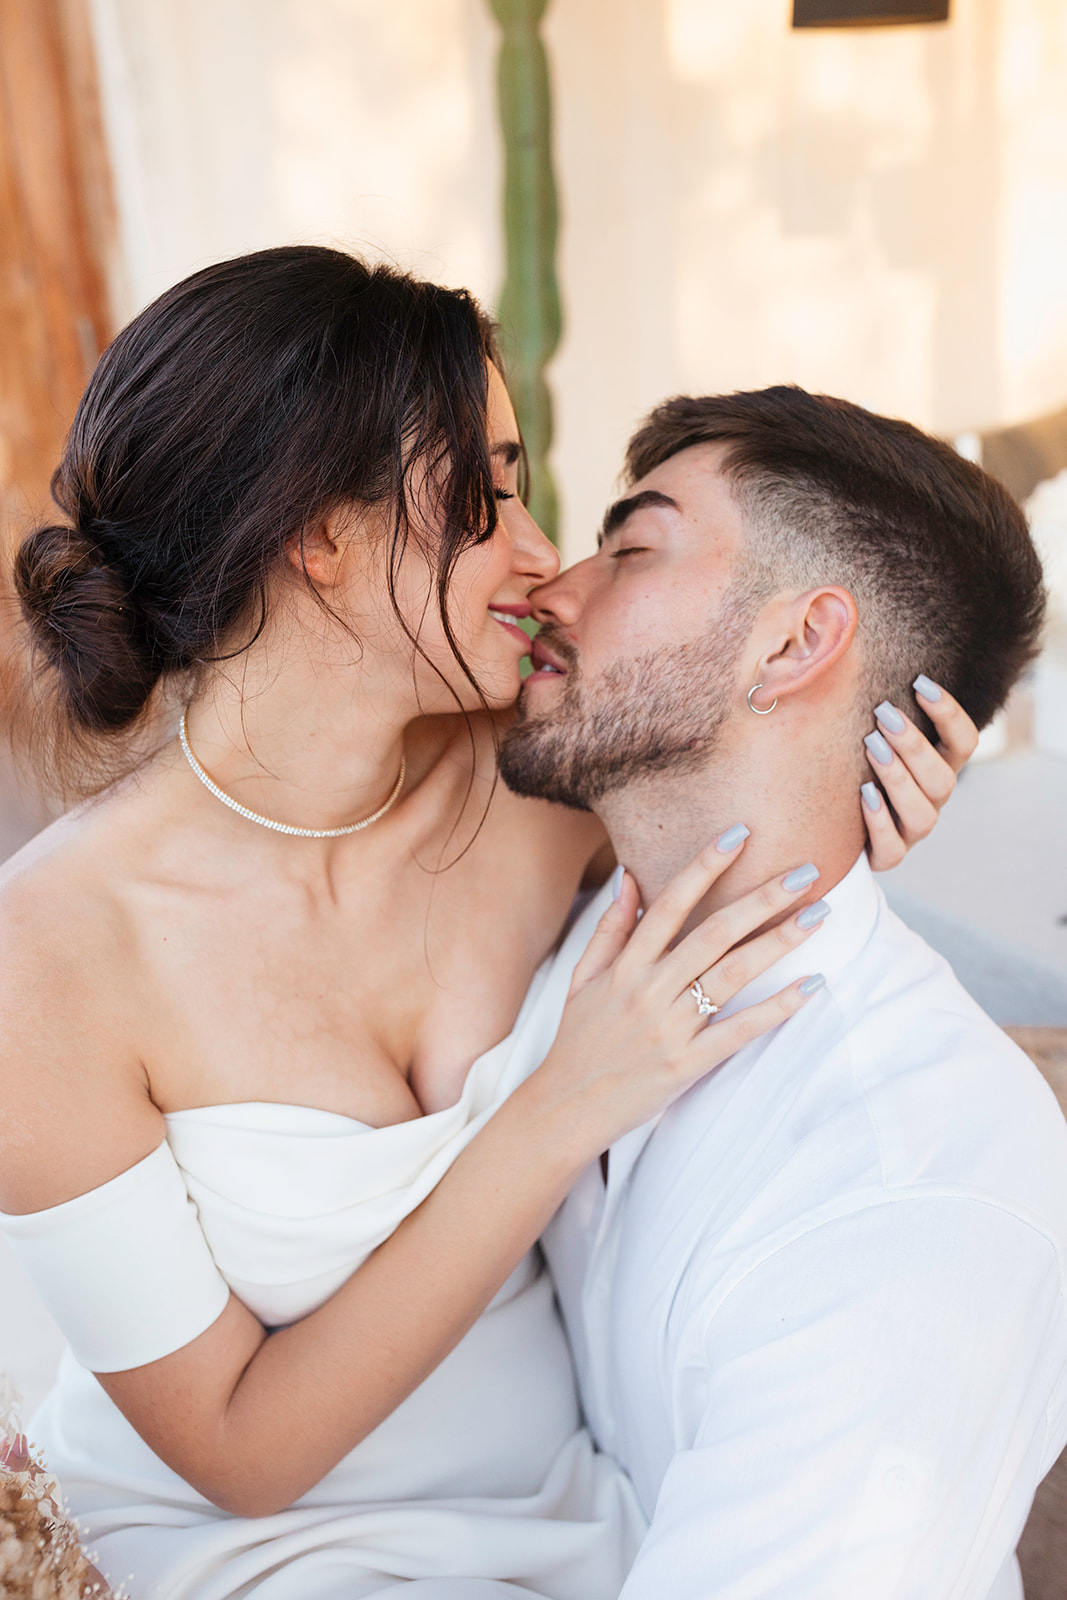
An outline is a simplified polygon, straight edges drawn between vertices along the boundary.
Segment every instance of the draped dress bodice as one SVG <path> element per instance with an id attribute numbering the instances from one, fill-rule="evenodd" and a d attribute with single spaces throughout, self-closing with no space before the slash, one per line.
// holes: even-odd
<path id="1" fill-rule="evenodd" d="M 81 1361 L 68 1350 L 56 1385 L 31 1426 L 111 1579 L 127 1580 L 133 1600 L 348 1600 L 391 1593 L 417 1600 L 535 1594 L 557 1600 L 610 1600 L 618 1591 L 642 1528 L 629 1484 L 606 1459 L 595 1454 L 580 1419 L 570 1357 L 539 1251 L 529 1253 L 457 1347 L 405 1401 L 296 1504 L 275 1516 L 244 1520 L 217 1510 L 151 1452 Z M 454 1107 L 377 1130 L 321 1109 L 257 1102 L 182 1110 L 166 1116 L 166 1141 L 130 1174 L 121 1175 L 124 1220 L 136 1210 L 141 1237 L 159 1180 L 177 1170 L 220 1278 L 270 1328 L 290 1323 L 318 1308 L 425 1197 L 498 1105 L 542 1058 L 555 1034 L 571 963 L 557 961 L 538 972 L 511 1035 L 473 1063 Z M 0 1219 L 46 1299 L 57 1277 L 52 1303 L 72 1342 L 106 1337 L 109 1320 L 127 1324 L 120 1340 L 137 1335 L 137 1289 L 116 1290 L 115 1259 L 129 1254 L 117 1215 L 110 1233 L 102 1218 L 105 1189 L 33 1217 Z M 596 915 L 592 905 L 568 936 L 577 960 Z M 77 1305 L 72 1309 L 62 1251 L 79 1255 Z M 93 1304 L 93 1250 L 99 1253 L 102 1304 Z M 65 1225 L 71 1242 L 56 1250 Z"/>

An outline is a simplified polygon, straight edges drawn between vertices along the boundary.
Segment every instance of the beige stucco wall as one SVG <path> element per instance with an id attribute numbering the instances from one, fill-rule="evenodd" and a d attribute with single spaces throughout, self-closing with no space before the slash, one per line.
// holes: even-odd
<path id="1" fill-rule="evenodd" d="M 207 261 L 297 239 L 378 253 L 441 281 L 467 284 L 489 299 L 501 276 L 498 216 L 499 159 L 493 84 L 495 29 L 483 0 L 130 0 L 90 0 L 119 207 L 125 269 L 120 295 L 128 315 L 165 287 Z"/>
<path id="2" fill-rule="evenodd" d="M 568 204 L 562 257 L 570 327 L 557 367 L 561 412 L 559 460 L 572 542 L 591 527 L 627 431 L 643 408 L 669 390 L 711 391 L 786 381 L 838 393 L 948 434 L 1023 418 L 1067 401 L 1067 7 L 1059 0 L 955 0 L 950 26 L 791 33 L 787 0 L 556 0 L 549 25 L 558 90 L 559 154 Z"/>
<path id="3" fill-rule="evenodd" d="M 558 419 L 557 465 L 568 554 L 587 548 L 631 426 L 646 407 L 672 390 L 747 387 L 786 379 L 850 396 L 948 433 L 1022 418 L 1067 401 L 1067 11 L 1062 0 L 957 0 L 949 27 L 791 33 L 788 0 L 553 0 L 546 25 L 556 89 L 556 153 L 563 214 L 560 266 L 567 330 L 553 373 Z M 481 0 L 92 0 L 123 229 L 127 311 L 203 261 L 298 237 L 372 249 L 491 299 L 500 280 L 499 151 L 493 105 L 495 29 Z"/>

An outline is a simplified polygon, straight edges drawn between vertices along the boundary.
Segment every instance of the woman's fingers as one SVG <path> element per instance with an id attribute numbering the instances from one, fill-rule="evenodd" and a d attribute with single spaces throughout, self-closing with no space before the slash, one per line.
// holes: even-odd
<path id="1" fill-rule="evenodd" d="M 805 942 L 832 912 L 828 901 L 820 900 L 806 906 L 797 914 L 786 918 L 761 934 L 729 950 L 713 965 L 699 975 L 700 984 L 709 1001 L 721 1008 L 747 985 L 777 962 L 788 952 Z"/>
<path id="2" fill-rule="evenodd" d="M 829 909 L 824 902 L 801 908 L 800 903 L 819 874 L 813 865 L 782 875 L 711 915 L 673 948 L 656 955 L 714 879 L 735 858 L 743 839 L 724 852 L 722 868 L 705 854 L 686 869 L 638 923 L 636 886 L 627 873 L 621 879 L 619 897 L 602 919 L 574 979 L 555 1042 L 538 1069 L 543 1093 L 561 1096 L 575 1115 L 575 1137 L 597 1150 L 662 1111 L 679 1094 L 747 1041 L 779 1024 L 805 1003 L 822 979 L 804 978 L 770 999 L 706 1027 L 697 996 L 688 991 L 698 976 L 706 979 L 708 999 L 719 1007 L 817 928 Z M 660 924 L 647 938 L 644 930 L 654 915 Z M 643 942 L 650 954 L 633 957 L 634 947 Z"/>
<path id="3" fill-rule="evenodd" d="M 904 742 L 908 736 L 894 731 L 883 733 L 881 719 L 879 729 L 867 736 L 864 741 L 873 774 L 892 807 L 897 830 L 906 850 L 928 835 L 936 823 L 940 806 L 952 791 L 941 785 L 937 785 L 939 800 L 931 798 L 893 746 Z M 928 760 L 940 763 L 947 781 L 954 787 L 955 778 L 950 769 L 924 739 Z M 901 716 L 899 721 L 919 740 L 923 736 Z M 870 805 L 870 790 L 864 797 Z"/>
<path id="4" fill-rule="evenodd" d="M 737 859 L 750 832 L 745 824 L 735 824 L 707 846 L 679 873 L 666 886 L 646 910 L 628 946 L 635 959 L 647 965 L 656 963 L 675 938 L 694 908 L 717 880 Z"/>
<path id="5" fill-rule="evenodd" d="M 639 899 L 636 883 L 621 864 L 616 867 L 613 877 L 613 901 L 602 916 L 572 975 L 570 993 L 575 993 L 611 966 L 626 946 L 636 921 Z"/>
<path id="6" fill-rule="evenodd" d="M 941 740 L 936 749 L 901 710 L 886 700 L 875 709 L 877 727 L 864 741 L 874 780 L 862 785 L 863 815 L 869 838 L 872 867 L 883 871 L 899 863 L 909 848 L 931 832 L 940 810 L 955 789 L 956 775 L 977 744 L 977 726 L 950 695 L 922 676 L 916 680 L 916 695 L 923 709 L 937 725 Z"/>
<path id="7" fill-rule="evenodd" d="M 893 767 L 895 762 L 885 763 L 886 745 L 900 759 L 904 768 L 927 803 L 938 811 L 949 798 L 956 786 L 956 771 L 938 750 L 934 748 L 909 718 L 887 701 L 875 708 L 877 731 L 865 740 L 869 760 L 880 778 L 884 767 Z"/>
<path id="8" fill-rule="evenodd" d="M 957 774 L 974 753 L 979 741 L 979 731 L 973 720 L 949 693 L 921 673 L 913 683 L 918 704 L 925 715 L 929 717 L 937 730 L 939 738 L 938 752 Z"/>
<path id="9" fill-rule="evenodd" d="M 760 1003 L 743 1008 L 706 1029 L 697 1054 L 714 1056 L 714 1064 L 726 1059 L 745 1045 L 760 1037 L 803 1008 L 815 993 L 826 986 L 822 974 L 816 973 L 793 983 Z M 711 1070 L 711 1066 L 704 1060 L 703 1071 Z"/>
<path id="10" fill-rule="evenodd" d="M 822 974 L 816 973 L 797 981 L 766 999 L 700 1029 L 690 1049 L 680 1060 L 682 1080 L 676 1092 L 681 1093 L 740 1049 L 773 1029 L 802 1009 L 814 995 L 826 985 Z"/>
<path id="11" fill-rule="evenodd" d="M 874 780 L 861 784 L 862 813 L 868 837 L 868 853 L 872 869 L 879 872 L 888 870 L 898 865 L 907 853 L 908 847 L 897 828 L 896 818 Z"/>
<path id="12" fill-rule="evenodd" d="M 759 946 L 760 956 L 777 942 L 779 956 L 795 942 L 800 942 L 805 931 L 789 927 L 793 919 L 781 921 L 782 913 L 795 905 L 798 899 L 818 878 L 819 872 L 813 863 L 807 863 L 783 875 L 779 875 L 711 914 L 661 961 L 658 978 L 665 992 L 681 993 L 697 976 L 717 966 L 721 969 L 725 958 L 741 972 L 745 972 L 748 959 L 740 943 L 772 919 L 777 925 L 768 930 L 769 943 L 749 942 Z M 724 998 L 729 998 L 748 980 L 743 975 Z M 763 966 L 755 966 L 750 975 L 762 970 Z M 770 956 L 765 966 L 778 957 Z"/>

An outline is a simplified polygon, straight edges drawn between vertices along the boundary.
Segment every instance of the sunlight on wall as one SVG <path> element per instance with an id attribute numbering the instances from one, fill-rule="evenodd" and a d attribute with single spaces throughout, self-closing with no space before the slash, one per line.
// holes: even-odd
<path id="1" fill-rule="evenodd" d="M 1062 406 L 1067 398 L 1067 7 L 1058 0 L 1001 0 L 1001 95 L 999 145 L 1003 184 L 999 265 L 1003 276 L 1002 325 L 1005 376 L 1004 413 L 1009 421 Z"/>
<path id="2" fill-rule="evenodd" d="M 552 370 L 557 420 L 556 464 L 567 554 L 587 551 L 634 424 L 663 395 L 792 381 L 854 398 L 950 435 L 1026 418 L 1067 402 L 1067 12 L 1065 0 L 956 0 L 948 27 L 791 32 L 788 0 L 552 0 L 545 27 L 554 78 L 556 160 L 562 211 L 560 266 L 565 336 Z M 428 276 L 469 285 L 491 304 L 502 279 L 499 210 L 501 168 L 493 83 L 497 32 L 483 0 L 91 0 L 122 224 L 129 312 L 197 265 L 248 249 L 301 238 L 383 253 Z"/>
<path id="3" fill-rule="evenodd" d="M 946 434 L 1026 418 L 1067 400 L 1067 10 L 1059 0 L 957 0 L 949 27 L 790 32 L 788 0 L 566 0 L 550 12 L 566 208 L 563 247 L 569 330 L 557 364 L 561 419 L 558 456 L 570 550 L 586 550 L 631 428 L 644 409 L 667 392 L 727 390 L 787 381 L 844 395 Z"/>
<path id="4" fill-rule="evenodd" d="M 175 280 L 208 261 L 270 245 L 301 239 L 380 253 L 428 276 L 491 295 L 500 277 L 497 213 L 499 160 L 492 78 L 495 31 L 480 0 L 409 0 L 395 8 L 369 0 L 135 0 L 91 0 L 127 262 L 126 309 L 131 312 Z"/>

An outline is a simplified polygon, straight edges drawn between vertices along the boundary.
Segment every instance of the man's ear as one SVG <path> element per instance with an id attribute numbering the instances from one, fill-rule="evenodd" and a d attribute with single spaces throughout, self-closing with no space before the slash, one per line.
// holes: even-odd
<path id="1" fill-rule="evenodd" d="M 762 704 L 810 689 L 845 657 L 852 646 L 858 624 L 858 610 L 852 594 L 844 587 L 826 586 L 774 602 L 766 616 L 767 627 L 762 628 L 764 643 L 754 680 L 763 684 L 759 699 Z"/>
<path id="2" fill-rule="evenodd" d="M 293 536 L 286 546 L 286 558 L 298 574 L 306 574 L 318 589 L 332 589 L 338 585 L 341 564 L 346 552 L 351 532 L 351 514 L 343 511 L 330 513 L 304 528 L 301 533 Z"/>

